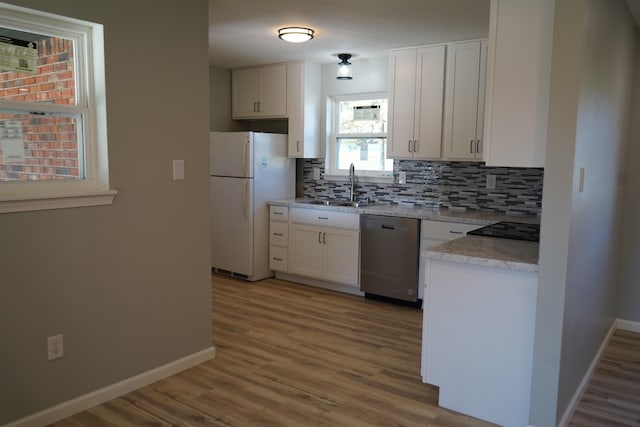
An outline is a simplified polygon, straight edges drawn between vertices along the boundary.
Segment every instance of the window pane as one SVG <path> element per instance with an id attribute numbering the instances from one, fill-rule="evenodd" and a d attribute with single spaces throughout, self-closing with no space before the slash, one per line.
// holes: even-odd
<path id="1" fill-rule="evenodd" d="M 0 27 L 0 99 L 16 101 L 37 102 L 70 105 L 77 105 L 76 94 L 76 77 L 74 59 L 74 44 L 73 40 L 12 30 Z M 31 67 L 31 51 L 35 57 L 35 67 Z M 30 69 L 34 71 L 19 71 Z"/>
<path id="2" fill-rule="evenodd" d="M 338 133 L 341 134 L 373 134 L 386 133 L 387 115 L 387 99 L 369 99 L 365 100 L 351 100 L 339 102 L 339 114 Z"/>
<path id="3" fill-rule="evenodd" d="M 386 159 L 386 138 L 338 138 L 336 142 L 336 149 L 337 169 L 342 170 L 348 170 L 352 162 L 357 170 L 380 171 L 393 171 L 393 159 Z"/>
<path id="4" fill-rule="evenodd" d="M 29 181 L 63 179 L 83 179 L 85 174 L 84 169 L 84 157 L 81 148 L 78 144 L 78 135 L 80 134 L 81 118 L 74 116 L 0 113 L 0 181 Z"/>

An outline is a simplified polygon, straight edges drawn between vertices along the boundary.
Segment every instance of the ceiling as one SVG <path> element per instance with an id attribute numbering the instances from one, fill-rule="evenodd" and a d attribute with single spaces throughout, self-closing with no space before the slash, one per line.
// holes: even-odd
<path id="1" fill-rule="evenodd" d="M 349 53 L 353 55 L 352 59 L 385 56 L 388 49 L 486 37 L 488 36 L 489 9 L 490 0 L 220 0 L 209 0 L 209 27 L 210 65 L 227 68 L 300 60 L 308 60 L 324 64 L 338 61 L 337 53 Z M 285 43 L 277 38 L 277 29 L 287 26 L 305 26 L 316 30 L 316 37 L 308 42 L 300 44 Z"/>

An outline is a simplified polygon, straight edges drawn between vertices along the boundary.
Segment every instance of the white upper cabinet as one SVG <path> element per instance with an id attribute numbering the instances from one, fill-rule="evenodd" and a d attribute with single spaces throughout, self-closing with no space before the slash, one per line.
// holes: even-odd
<path id="1" fill-rule="evenodd" d="M 287 86 L 286 91 L 289 121 L 288 126 L 288 157 L 305 158 L 314 158 L 321 157 L 320 128 L 321 113 L 320 108 L 321 65 L 308 62 L 287 63 Z"/>
<path id="2" fill-rule="evenodd" d="M 287 69 L 285 64 L 276 64 L 257 67 L 238 69 L 232 70 L 232 115 L 233 119 L 277 118 L 285 118 L 287 114 L 287 97 L 286 93 L 287 83 Z"/>
<path id="3" fill-rule="evenodd" d="M 447 159 L 472 160 L 482 158 L 482 138 L 484 115 L 484 105 L 487 41 L 471 41 L 470 42 L 454 43 L 447 45 L 446 83 L 443 140 L 443 157 Z"/>
<path id="4" fill-rule="evenodd" d="M 488 166 L 534 167 L 544 167 L 547 137 L 551 61 L 554 18 L 554 2 L 546 0 L 509 1 L 503 0 L 492 0 L 491 4 L 487 82 L 487 96 L 485 116 L 484 145 L 484 159 Z"/>
<path id="5" fill-rule="evenodd" d="M 444 91 L 445 45 L 417 48 L 393 50 L 389 56 L 389 125 L 388 132 L 389 144 L 387 158 L 437 158 L 441 157 L 442 110 Z"/>

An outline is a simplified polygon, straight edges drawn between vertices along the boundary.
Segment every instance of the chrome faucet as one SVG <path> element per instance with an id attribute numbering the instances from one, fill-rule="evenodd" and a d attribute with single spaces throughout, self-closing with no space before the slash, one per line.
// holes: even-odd
<path id="1" fill-rule="evenodd" d="M 350 164 L 349 173 L 350 192 L 349 201 L 354 203 L 355 199 L 354 187 L 355 183 L 355 168 L 353 163 Z"/>

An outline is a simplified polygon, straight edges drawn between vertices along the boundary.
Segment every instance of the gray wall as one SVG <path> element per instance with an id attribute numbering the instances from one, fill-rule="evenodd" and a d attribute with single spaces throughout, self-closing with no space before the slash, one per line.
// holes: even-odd
<path id="1" fill-rule="evenodd" d="M 623 172 L 623 156 L 626 143 L 634 58 L 635 26 L 622 0 L 564 0 L 556 2 L 551 87 L 550 114 L 541 225 L 540 276 L 538 294 L 530 423 L 539 426 L 555 425 L 566 409 L 616 317 L 616 289 L 621 190 L 620 176 Z M 585 169 L 584 192 L 579 190 L 580 167 Z"/>
<path id="2" fill-rule="evenodd" d="M 633 101 L 629 144 L 627 154 L 627 169 L 625 183 L 624 216 L 621 237 L 622 254 L 620 261 L 619 293 L 618 298 L 618 317 L 625 320 L 640 322 L 640 265 L 639 261 L 640 247 L 640 191 L 640 170 L 637 166 L 640 161 L 640 42 L 636 47 L 635 76 L 632 97 Z"/>
<path id="3" fill-rule="evenodd" d="M 211 315 L 208 174 L 209 86 L 207 0 L 193 0 L 188 2 L 125 0 L 96 1 L 78 0 L 10 0 L 11 3 L 105 24 L 106 74 L 110 176 L 112 187 L 119 191 L 113 205 L 0 215 L 0 338 L 0 425 L 202 350 L 211 347 Z M 65 358 L 49 362 L 46 355 L 46 337 L 60 333 L 64 334 Z M 185 159 L 186 179 L 178 182 L 171 179 L 171 159 Z"/>
<path id="4" fill-rule="evenodd" d="M 239 121 L 233 121 L 231 118 L 231 69 L 216 67 L 209 67 L 210 84 L 209 88 L 210 116 L 210 130 L 215 131 L 235 131 L 246 130 L 247 126 L 243 123 Z"/>

